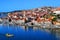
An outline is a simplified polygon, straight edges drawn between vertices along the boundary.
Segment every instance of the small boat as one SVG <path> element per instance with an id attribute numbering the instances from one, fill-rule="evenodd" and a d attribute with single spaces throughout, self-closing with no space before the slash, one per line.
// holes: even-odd
<path id="1" fill-rule="evenodd" d="M 11 34 L 8 34 L 8 33 L 4 35 L 7 37 L 13 37 L 15 35 Z"/>

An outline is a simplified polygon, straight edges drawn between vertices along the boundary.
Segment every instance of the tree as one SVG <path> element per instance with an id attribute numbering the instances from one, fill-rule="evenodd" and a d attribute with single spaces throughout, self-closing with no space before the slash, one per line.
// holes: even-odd
<path id="1" fill-rule="evenodd" d="M 52 19 L 52 21 L 56 21 L 58 19 L 56 17 Z"/>

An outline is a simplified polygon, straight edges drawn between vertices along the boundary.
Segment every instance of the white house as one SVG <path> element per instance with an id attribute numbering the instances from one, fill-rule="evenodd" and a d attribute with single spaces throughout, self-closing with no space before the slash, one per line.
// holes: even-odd
<path id="1" fill-rule="evenodd" d="M 57 14 L 55 15 L 60 14 L 60 11 L 54 11 L 52 12 Z"/>

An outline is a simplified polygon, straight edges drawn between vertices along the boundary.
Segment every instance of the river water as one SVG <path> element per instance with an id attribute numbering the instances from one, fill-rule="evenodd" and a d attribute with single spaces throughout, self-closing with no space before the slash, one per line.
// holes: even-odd
<path id="1" fill-rule="evenodd" d="M 36 27 L 28 27 L 15 25 L 11 25 L 7 24 L 7 25 L 0 24 L 0 40 L 60 40 L 60 32 L 58 31 L 52 31 L 47 29 L 43 29 Z M 6 36 L 7 32 L 9 34 L 13 34 L 13 36 L 12 37 L 8 37 Z"/>

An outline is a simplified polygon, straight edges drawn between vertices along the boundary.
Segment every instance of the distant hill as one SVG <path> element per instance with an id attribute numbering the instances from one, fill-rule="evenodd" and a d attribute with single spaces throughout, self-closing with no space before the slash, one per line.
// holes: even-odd
<path id="1" fill-rule="evenodd" d="M 52 9 L 55 9 L 59 7 L 42 7 L 40 8 L 36 8 L 29 10 L 16 10 L 9 12 L 0 12 L 0 17 L 3 15 L 7 15 L 8 13 L 12 13 L 19 12 L 28 11 L 32 12 L 33 11 L 37 13 L 38 11 L 38 13 L 41 12 L 43 13 L 44 12 L 50 13 Z"/>

